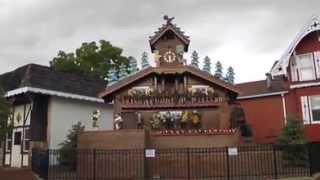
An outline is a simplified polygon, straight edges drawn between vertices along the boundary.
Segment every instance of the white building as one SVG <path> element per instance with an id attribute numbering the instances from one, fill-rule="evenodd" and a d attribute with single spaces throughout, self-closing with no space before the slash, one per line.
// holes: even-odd
<path id="1" fill-rule="evenodd" d="M 81 122 L 87 129 L 92 127 L 92 117 L 94 111 L 99 110 L 101 114 L 98 124 L 100 129 L 113 129 L 113 114 L 112 105 L 105 104 L 103 99 L 97 97 L 97 94 L 104 89 L 104 82 L 96 79 L 73 74 L 54 71 L 48 67 L 34 64 L 29 64 L 7 73 L 0 75 L 0 87 L 6 91 L 6 96 L 12 105 L 12 112 L 8 120 L 14 124 L 12 132 L 8 134 L 5 145 L 3 162 L 5 166 L 20 167 L 29 166 L 30 162 L 31 148 L 58 149 L 60 144 L 64 140 L 69 130 L 76 122 Z"/>

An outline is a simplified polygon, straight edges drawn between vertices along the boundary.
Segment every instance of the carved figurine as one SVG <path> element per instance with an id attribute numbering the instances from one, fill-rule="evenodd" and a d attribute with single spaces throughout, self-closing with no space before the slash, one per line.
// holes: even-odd
<path id="1" fill-rule="evenodd" d="M 137 114 L 137 128 L 139 129 L 143 129 L 144 123 L 144 121 L 141 113 L 139 112 L 135 113 Z"/>
<path id="2" fill-rule="evenodd" d="M 99 128 L 98 122 L 101 115 L 100 110 L 96 110 L 93 112 L 92 119 L 92 127 L 95 128 Z"/>
<path id="3" fill-rule="evenodd" d="M 120 114 L 116 114 L 114 120 L 114 125 L 116 130 L 118 130 L 122 129 L 123 121 L 122 116 L 121 118 Z"/>

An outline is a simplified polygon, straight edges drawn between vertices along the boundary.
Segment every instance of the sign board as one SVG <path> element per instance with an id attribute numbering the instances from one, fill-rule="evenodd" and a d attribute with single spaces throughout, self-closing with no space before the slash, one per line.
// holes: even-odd
<path id="1" fill-rule="evenodd" d="M 150 158 L 154 158 L 156 156 L 155 149 L 146 149 L 145 152 L 145 157 Z"/>
<path id="2" fill-rule="evenodd" d="M 235 147 L 229 147 L 228 150 L 228 155 L 231 156 L 237 156 L 238 154 L 238 149 Z"/>

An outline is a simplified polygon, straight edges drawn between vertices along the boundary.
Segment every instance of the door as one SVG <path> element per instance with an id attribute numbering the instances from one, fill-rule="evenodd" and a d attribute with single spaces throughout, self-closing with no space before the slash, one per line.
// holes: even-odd
<path id="1" fill-rule="evenodd" d="M 22 157 L 22 151 L 21 153 L 22 147 L 22 138 L 23 128 L 16 128 L 14 129 L 13 130 L 13 134 L 12 132 L 13 137 L 12 150 L 11 166 L 14 167 L 21 167 Z"/>

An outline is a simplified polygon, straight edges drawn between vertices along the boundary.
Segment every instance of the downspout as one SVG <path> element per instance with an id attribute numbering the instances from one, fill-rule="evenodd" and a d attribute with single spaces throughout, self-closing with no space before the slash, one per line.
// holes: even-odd
<path id="1" fill-rule="evenodd" d="M 281 93 L 281 95 L 283 110 L 284 124 L 285 126 L 287 123 L 287 116 L 286 105 L 285 98 L 284 94 L 286 93 Z"/>

